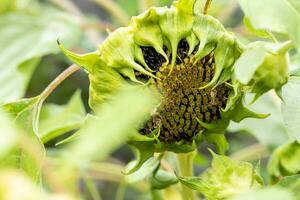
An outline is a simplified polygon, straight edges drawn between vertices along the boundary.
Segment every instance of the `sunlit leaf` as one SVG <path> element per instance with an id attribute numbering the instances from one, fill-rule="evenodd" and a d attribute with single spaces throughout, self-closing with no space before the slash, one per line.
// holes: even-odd
<path id="1" fill-rule="evenodd" d="M 299 52 L 300 49 L 300 40 L 299 36 L 300 32 L 300 5 L 297 0 L 266 0 L 262 1 L 246 0 L 238 0 L 246 16 L 252 24 L 256 29 L 264 29 L 287 34 L 293 41 Z"/>

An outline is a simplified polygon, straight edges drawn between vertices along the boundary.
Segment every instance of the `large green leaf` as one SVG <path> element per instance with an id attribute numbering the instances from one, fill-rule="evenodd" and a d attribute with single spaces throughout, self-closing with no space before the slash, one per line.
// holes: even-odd
<path id="1" fill-rule="evenodd" d="M 13 124 L 8 116 L 0 109 L 0 150 L 0 159 L 8 153 L 16 143 L 17 141 L 18 135 L 17 131 L 13 125 Z"/>
<path id="2" fill-rule="evenodd" d="M 0 94 L 0 102 L 7 102 L 18 99 L 23 96 L 31 76 L 34 70 L 39 62 L 39 58 L 50 53 L 58 53 L 59 51 L 56 41 L 59 36 L 64 42 L 64 43 L 73 44 L 77 41 L 80 35 L 79 26 L 74 17 L 58 11 L 47 8 L 39 8 L 41 9 L 30 12 L 14 12 L 6 14 L 0 16 L 0 83 L 1 87 Z"/>
<path id="3" fill-rule="evenodd" d="M 238 0 L 246 16 L 252 24 L 256 29 L 263 29 L 270 30 L 276 32 L 288 34 L 288 35 L 294 43 L 299 52 L 300 50 L 300 5 L 298 0 L 266 0 L 262 1 L 254 0 Z"/>
<path id="4" fill-rule="evenodd" d="M 85 119 L 86 113 L 83 103 L 81 99 L 81 94 L 78 90 L 73 96 L 67 104 L 61 106 L 53 104 L 46 104 L 41 110 L 40 116 L 39 131 L 39 135 L 43 142 L 43 144 L 57 137 L 75 129 L 79 129 Z"/>
<path id="5" fill-rule="evenodd" d="M 36 181 L 39 180 L 40 171 L 45 154 L 45 150 L 43 145 L 37 135 L 37 131 L 38 129 L 36 119 L 37 121 L 37 114 L 40 108 L 38 105 L 39 96 L 29 99 L 24 99 L 14 102 L 9 103 L 2 106 L 5 111 L 9 113 L 14 120 L 16 124 L 20 129 L 22 134 L 23 141 L 21 146 L 17 147 L 7 159 L 9 160 L 13 160 L 13 163 L 9 162 L 10 164 L 17 168 L 19 168 L 26 172 L 26 174 Z M 26 141 L 26 144 L 23 143 Z M 18 159 L 11 159 L 16 158 Z"/>
<path id="6" fill-rule="evenodd" d="M 281 102 L 279 98 L 271 91 L 260 98 L 253 104 L 248 107 L 255 112 L 267 113 L 271 115 L 265 119 L 245 119 L 239 123 L 231 122 L 229 129 L 231 131 L 245 131 L 250 133 L 254 135 L 257 140 L 262 144 L 271 147 L 276 147 L 286 142 L 289 138 L 286 130 L 284 125 L 280 110 L 280 106 Z"/>
<path id="7" fill-rule="evenodd" d="M 300 142 L 300 109 L 299 105 L 300 99 L 300 76 L 296 74 L 291 76 L 287 84 L 283 86 L 281 93 L 282 99 L 283 97 L 282 111 L 283 115 L 283 119 L 286 125 L 287 130 L 288 130 L 290 135 L 299 142 Z"/>

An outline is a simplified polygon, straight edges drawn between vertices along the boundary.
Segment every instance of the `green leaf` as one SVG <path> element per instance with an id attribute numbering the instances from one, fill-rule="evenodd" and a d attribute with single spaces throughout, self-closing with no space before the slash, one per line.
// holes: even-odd
<path id="1" fill-rule="evenodd" d="M 0 15 L 0 42 L 1 46 L 0 55 L 0 83 L 1 87 L 0 96 L 0 102 L 7 102 L 18 99 L 23 96 L 33 72 L 42 56 L 52 53 L 59 53 L 56 42 L 58 36 L 68 44 L 73 44 L 78 40 L 80 35 L 79 26 L 74 17 L 56 10 L 41 7 L 40 10 L 35 10 L 31 12 L 16 12 Z"/>
<path id="2" fill-rule="evenodd" d="M 239 123 L 232 122 L 229 127 L 229 130 L 234 132 L 239 131 L 245 131 L 251 133 L 260 143 L 269 147 L 276 147 L 286 142 L 289 138 L 286 130 L 284 125 L 280 110 L 280 106 L 281 102 L 279 98 L 272 92 L 269 92 L 264 95 L 258 99 L 255 103 L 249 106 L 252 111 L 259 112 L 268 113 L 271 115 L 267 118 L 263 119 L 245 119 Z M 247 101 L 253 98 L 248 96 Z"/>
<path id="3" fill-rule="evenodd" d="M 288 35 L 291 39 L 300 52 L 300 40 L 299 36 L 300 32 L 300 6 L 297 0 L 266 0 L 262 1 L 244 0 L 238 0 L 246 16 L 250 21 L 253 26 L 257 29 L 261 29 L 270 30 L 275 32 L 284 33 Z"/>
<path id="4" fill-rule="evenodd" d="M 267 30 L 255 29 L 252 25 L 250 21 L 247 17 L 244 17 L 243 21 L 248 30 L 252 33 L 258 36 L 263 38 L 272 39 L 272 36 L 271 35 Z"/>
<path id="5" fill-rule="evenodd" d="M 37 114 L 39 111 L 40 107 L 37 105 L 39 96 L 32 98 L 28 99 L 24 99 L 14 102 L 6 104 L 2 106 L 5 111 L 9 113 L 14 120 L 18 127 L 22 130 L 23 136 L 28 146 L 24 147 L 22 146 L 17 148 L 13 153 L 8 159 L 11 160 L 11 157 L 16 157 L 19 159 L 12 159 L 15 161 L 14 166 L 21 169 L 26 172 L 27 175 L 36 181 L 39 180 L 41 166 L 45 155 L 45 151 L 44 147 L 37 134 L 38 127 L 37 126 Z M 27 149 L 30 147 L 31 151 Z"/>
<path id="6" fill-rule="evenodd" d="M 294 175 L 290 176 L 287 176 L 282 178 L 276 185 L 290 190 L 292 192 L 293 192 L 296 197 L 300 197 L 300 175 Z"/>
<path id="7" fill-rule="evenodd" d="M 300 122 L 299 124 L 300 116 L 300 110 L 299 106 L 300 98 L 300 76 L 296 75 L 292 75 L 289 79 L 288 83 L 282 87 L 281 92 L 283 100 L 282 109 L 283 119 L 285 123 L 287 129 L 290 135 L 299 142 L 300 142 L 300 134 L 299 129 L 300 131 Z"/>
<path id="8" fill-rule="evenodd" d="M 81 99 L 81 95 L 80 91 L 77 91 L 66 105 L 60 106 L 52 104 L 46 104 L 41 110 L 40 116 L 39 131 L 39 135 L 44 144 L 45 143 L 72 130 L 79 129 L 83 123 L 86 116 L 86 112 L 83 103 Z"/>
<path id="9" fill-rule="evenodd" d="M 127 172 L 125 172 L 125 174 L 129 174 L 134 173 L 138 170 L 140 169 L 140 168 L 143 164 L 144 163 L 154 155 L 152 145 L 153 144 L 146 142 L 139 141 L 132 145 L 131 146 L 136 156 L 136 159 L 133 164 L 129 165 L 132 167 L 128 168 Z"/>
<path id="10" fill-rule="evenodd" d="M 281 188 L 275 187 L 271 187 L 273 188 L 263 188 L 265 189 L 251 191 L 243 194 L 231 199 L 232 200 L 273 200 L 296 200 L 292 194 L 292 193 L 288 191 Z"/>
<path id="11" fill-rule="evenodd" d="M 1 159 L 16 145 L 18 138 L 18 133 L 16 129 L 11 121 L 11 119 L 0 109 L 0 150 L 0 159 Z"/>
<path id="12" fill-rule="evenodd" d="M 127 141 L 132 134 L 136 133 L 137 127 L 146 120 L 150 112 L 154 107 L 154 97 L 144 90 L 139 87 L 131 87 L 122 90 L 113 96 L 112 100 L 101 104 L 96 113 L 98 114 L 96 118 L 92 118 L 79 130 L 78 139 L 74 141 L 68 149 L 70 157 L 75 161 L 80 163 L 94 159 L 103 159 L 116 148 Z"/>

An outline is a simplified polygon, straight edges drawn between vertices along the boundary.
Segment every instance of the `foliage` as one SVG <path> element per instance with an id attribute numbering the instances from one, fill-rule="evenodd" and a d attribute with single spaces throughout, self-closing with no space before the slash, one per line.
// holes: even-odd
<path id="1" fill-rule="evenodd" d="M 255 1 L 251 0 L 213 1 L 207 14 L 202 14 L 206 1 L 202 0 L 114 0 L 93 0 L 92 9 L 95 13 L 82 12 L 89 1 L 80 1 L 76 4 L 68 0 L 57 1 L 27 0 L 0 0 L 0 161 L 0 198 L 5 200 L 36 199 L 56 200 L 103 199 L 137 199 L 142 200 L 155 199 L 194 200 L 198 199 L 217 200 L 279 199 L 300 200 L 300 109 L 298 103 L 300 99 L 300 38 L 300 3 L 296 0 L 275 0 Z M 192 79 L 194 71 L 182 78 L 184 74 L 179 70 L 196 66 L 204 70 L 201 81 Z M 169 132 L 168 126 L 174 122 L 176 127 L 183 126 L 194 131 L 191 135 L 182 136 L 180 131 Z M 61 99 L 54 90 L 63 87 L 64 104 L 57 104 Z M 197 81 L 197 88 L 181 88 L 183 78 L 191 86 Z M 90 84 L 89 88 L 69 89 L 81 84 L 88 79 Z M 40 73 L 55 80 L 47 86 Z M 173 83 L 165 87 L 161 87 L 170 76 Z M 186 115 L 180 114 L 177 105 L 184 110 L 189 110 Z M 198 113 L 196 104 L 200 95 L 201 103 Z M 173 99 L 182 90 L 184 96 Z M 167 101 L 172 107 L 163 107 Z M 81 53 L 92 49 L 97 49 L 89 53 Z M 29 88 L 30 83 L 39 83 Z M 66 57 L 75 63 L 69 67 L 70 61 Z M 135 161 L 131 155 L 130 150 L 134 153 Z M 81 69 L 75 76 L 69 76 Z M 243 11 L 244 19 L 239 19 Z M 223 103 L 217 102 L 223 98 Z M 117 28 L 120 24 L 125 27 Z"/>

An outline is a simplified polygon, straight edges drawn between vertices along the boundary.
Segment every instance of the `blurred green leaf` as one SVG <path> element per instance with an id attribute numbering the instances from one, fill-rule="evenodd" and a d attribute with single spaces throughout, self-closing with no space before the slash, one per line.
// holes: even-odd
<path id="1" fill-rule="evenodd" d="M 291 39 L 294 43 L 299 52 L 300 50 L 300 40 L 299 36 L 300 32 L 300 5 L 298 0 L 266 0 L 262 1 L 246 0 L 238 0 L 246 16 L 252 24 L 256 29 L 264 29 L 282 33 L 288 34 Z"/>
<path id="2" fill-rule="evenodd" d="M 32 3 L 32 0 L 0 0 L 1 7 L 0 8 L 0 14 L 4 14 L 3 13 L 15 10 L 19 10 L 24 9 L 30 4 L 28 3 Z"/>
<path id="3" fill-rule="evenodd" d="M 268 171 L 270 175 L 271 179 L 271 181 L 275 182 L 284 176 L 294 175 L 296 174 L 300 174 L 300 144 L 295 141 L 296 142 L 291 142 L 283 145 L 276 149 L 273 153 L 269 161 L 268 166 Z"/>
<path id="4" fill-rule="evenodd" d="M 281 188 L 273 187 L 271 188 L 266 188 L 264 189 L 251 191 L 243 194 L 234 198 L 231 199 L 233 200 L 273 200 L 296 200 L 292 194 L 288 191 Z"/>
<path id="5" fill-rule="evenodd" d="M 41 166 L 45 155 L 45 150 L 43 145 L 37 135 L 37 124 L 36 119 L 37 121 L 36 115 L 39 111 L 40 107 L 37 106 L 38 100 L 38 96 L 33 98 L 28 99 L 24 99 L 14 102 L 6 104 L 2 106 L 5 111 L 9 113 L 14 120 L 17 125 L 20 129 L 21 133 L 24 134 L 23 139 L 28 143 L 26 147 L 22 146 L 18 147 L 15 151 L 12 152 L 8 159 L 11 160 L 11 157 L 16 157 L 19 159 L 12 159 L 16 161 L 14 164 L 16 168 L 19 168 L 25 171 L 32 179 L 36 181 L 39 179 L 40 171 Z"/>
<path id="6" fill-rule="evenodd" d="M 253 104 L 248 107 L 255 112 L 268 113 L 271 115 L 265 119 L 245 119 L 239 123 L 232 122 L 230 125 L 229 130 L 234 132 L 239 131 L 245 131 L 253 134 L 260 143 L 269 147 L 276 147 L 286 142 L 289 138 L 286 131 L 280 111 L 280 107 L 281 101 L 274 93 L 270 92 L 260 97 L 254 104 Z M 251 100 L 251 97 L 247 98 Z"/>
<path id="7" fill-rule="evenodd" d="M 14 145 L 16 145 L 18 138 L 18 133 L 14 126 L 13 125 L 9 117 L 0 109 L 0 150 L 0 159 L 1 159 L 11 150 Z"/>
<path id="8" fill-rule="evenodd" d="M 250 21 L 247 17 L 244 17 L 243 21 L 245 26 L 246 26 L 249 31 L 255 35 L 263 38 L 272 39 L 272 37 L 270 33 L 266 30 L 259 29 L 255 29 L 252 25 Z"/>
<path id="9" fill-rule="evenodd" d="M 286 127 L 290 135 L 299 142 L 300 142 L 300 122 L 299 124 L 300 118 L 300 109 L 299 105 L 300 99 L 300 76 L 296 74 L 297 75 L 291 75 L 287 84 L 282 87 L 281 91 L 281 95 L 283 99 L 282 109 L 283 117 Z"/>
<path id="10" fill-rule="evenodd" d="M 148 92 L 142 91 L 140 87 L 133 87 L 127 88 L 125 89 L 115 95 L 112 100 L 102 104 L 98 110 L 97 108 L 97 117 L 91 118 L 79 131 L 77 140 L 74 141 L 69 149 L 72 157 L 76 161 L 87 161 L 93 159 L 103 159 L 117 147 L 127 141 L 129 137 L 135 133 L 140 124 L 144 122 L 147 118 L 154 105 L 154 97 Z"/>
<path id="11" fill-rule="evenodd" d="M 172 174 L 169 172 L 162 170 L 159 169 L 151 178 L 151 187 L 154 189 L 163 189 L 168 187 L 172 185 L 177 183 L 178 181 L 178 180 L 174 174 Z"/>
<path id="12" fill-rule="evenodd" d="M 7 102 L 18 99 L 23 96 L 31 76 L 34 70 L 39 62 L 39 58 L 50 53 L 58 53 L 59 49 L 56 43 L 57 38 L 60 37 L 65 43 L 72 44 L 76 43 L 79 38 L 80 34 L 79 26 L 74 17 L 70 15 L 51 9 L 42 7 L 38 10 L 23 12 L 13 12 L 2 15 L 0 15 L 0 43 L 1 47 L 0 52 L 0 83 L 1 87 L 0 96 L 0 102 Z"/>
<path id="13" fill-rule="evenodd" d="M 294 193 L 294 195 L 300 199 L 300 175 L 295 175 L 291 176 L 287 176 L 282 178 L 276 185 L 290 190 L 290 191 Z"/>
<path id="14" fill-rule="evenodd" d="M 61 106 L 53 104 L 46 104 L 41 110 L 40 116 L 39 131 L 39 135 L 44 144 L 45 143 L 72 130 L 80 128 L 86 116 L 86 112 L 83 103 L 81 99 L 81 92 L 77 91 L 66 105 Z"/>
<path id="15" fill-rule="evenodd" d="M 0 199 L 3 200 L 74 200 L 74 199 L 67 195 L 61 194 L 50 194 L 43 190 L 35 184 L 23 174 L 19 171 L 1 171 L 0 174 Z"/>

